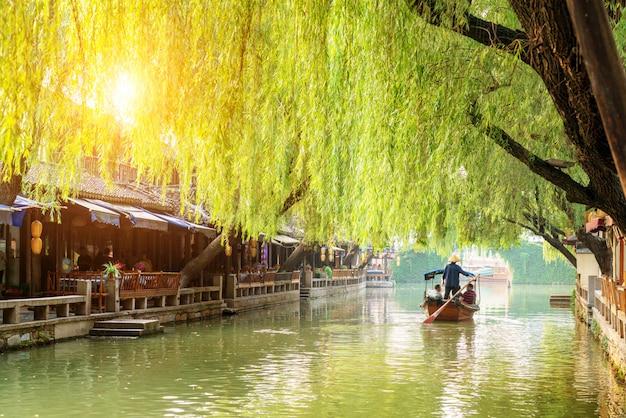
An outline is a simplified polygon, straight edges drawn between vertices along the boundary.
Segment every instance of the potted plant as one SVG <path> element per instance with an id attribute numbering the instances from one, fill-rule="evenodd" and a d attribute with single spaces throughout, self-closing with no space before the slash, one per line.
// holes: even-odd
<path id="1" fill-rule="evenodd" d="M 104 270 L 103 269 L 103 274 L 105 278 L 120 278 L 121 276 L 121 271 L 123 267 L 122 263 L 117 262 L 117 263 L 108 262 L 108 263 L 103 264 Z"/>

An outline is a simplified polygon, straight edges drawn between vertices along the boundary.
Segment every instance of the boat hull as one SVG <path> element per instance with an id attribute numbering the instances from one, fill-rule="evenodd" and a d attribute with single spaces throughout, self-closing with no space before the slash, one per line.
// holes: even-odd
<path id="1" fill-rule="evenodd" d="M 459 301 L 451 301 L 435 319 L 437 321 L 459 321 L 470 320 L 479 309 L 476 305 L 467 305 Z M 443 305 L 436 300 L 427 298 L 424 303 L 424 309 L 427 316 L 431 315 Z"/>

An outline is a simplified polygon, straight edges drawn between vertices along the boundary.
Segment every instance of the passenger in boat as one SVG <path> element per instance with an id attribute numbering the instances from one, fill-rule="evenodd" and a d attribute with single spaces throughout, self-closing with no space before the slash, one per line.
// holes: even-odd
<path id="1" fill-rule="evenodd" d="M 436 292 L 440 295 L 441 295 L 441 291 L 442 289 L 440 284 L 436 284 L 434 288 Z"/>
<path id="2" fill-rule="evenodd" d="M 467 290 L 462 294 L 461 299 L 465 304 L 471 305 L 475 303 L 476 299 L 476 294 L 474 290 L 473 289 L 473 285 L 474 284 L 470 283 L 467 286 Z"/>
<path id="3" fill-rule="evenodd" d="M 440 284 L 436 284 L 434 288 L 435 294 L 435 298 L 437 301 L 437 305 L 440 306 L 443 304 L 443 298 L 442 289 Z"/>
<path id="4" fill-rule="evenodd" d="M 444 299 L 448 297 L 457 293 L 460 289 L 460 280 L 459 275 L 462 274 L 467 277 L 470 276 L 475 278 L 475 274 L 464 270 L 457 264 L 461 259 L 454 253 L 448 260 L 449 263 L 445 266 L 443 274 L 442 283 L 445 287 Z"/>

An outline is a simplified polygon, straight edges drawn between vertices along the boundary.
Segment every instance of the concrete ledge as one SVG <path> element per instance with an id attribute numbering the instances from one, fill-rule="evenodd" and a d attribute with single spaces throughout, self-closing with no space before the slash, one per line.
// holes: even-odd
<path id="1" fill-rule="evenodd" d="M 307 288 L 303 288 L 302 296 L 310 299 L 321 298 L 334 295 L 341 294 L 356 292 L 366 288 L 366 283 L 367 282 L 363 281 L 355 284 L 335 286 L 320 287 L 308 288 L 308 295 L 306 289 Z"/>
<path id="2" fill-rule="evenodd" d="M 113 312 L 97 314 L 86 316 L 72 316 L 18 324 L 8 324 L 0 325 L 0 352 L 33 346 L 54 343 L 60 340 L 87 336 L 96 321 L 112 319 L 159 319 L 162 324 L 180 322 L 193 321 L 208 318 L 221 316 L 226 304 L 221 300 L 188 304 L 190 305 L 153 308 L 131 311 Z"/>

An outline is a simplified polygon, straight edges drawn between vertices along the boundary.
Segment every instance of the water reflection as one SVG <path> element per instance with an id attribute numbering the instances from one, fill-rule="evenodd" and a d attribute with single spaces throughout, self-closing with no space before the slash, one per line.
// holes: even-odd
<path id="1" fill-rule="evenodd" d="M 261 416 L 390 416 L 409 417 L 524 416 L 612 417 L 624 415 L 625 398 L 623 387 L 617 383 L 596 342 L 567 309 L 549 308 L 549 294 L 567 294 L 572 288 L 480 286 L 481 310 L 472 321 L 460 324 L 448 323 L 421 324 L 426 317 L 419 306 L 425 288 L 418 285 L 406 285 L 391 289 L 371 289 L 354 294 L 285 305 L 203 322 L 168 327 L 164 335 L 134 340 L 78 340 L 47 347 L 0 356 L 0 416 L 218 416 L 256 417 Z"/>

